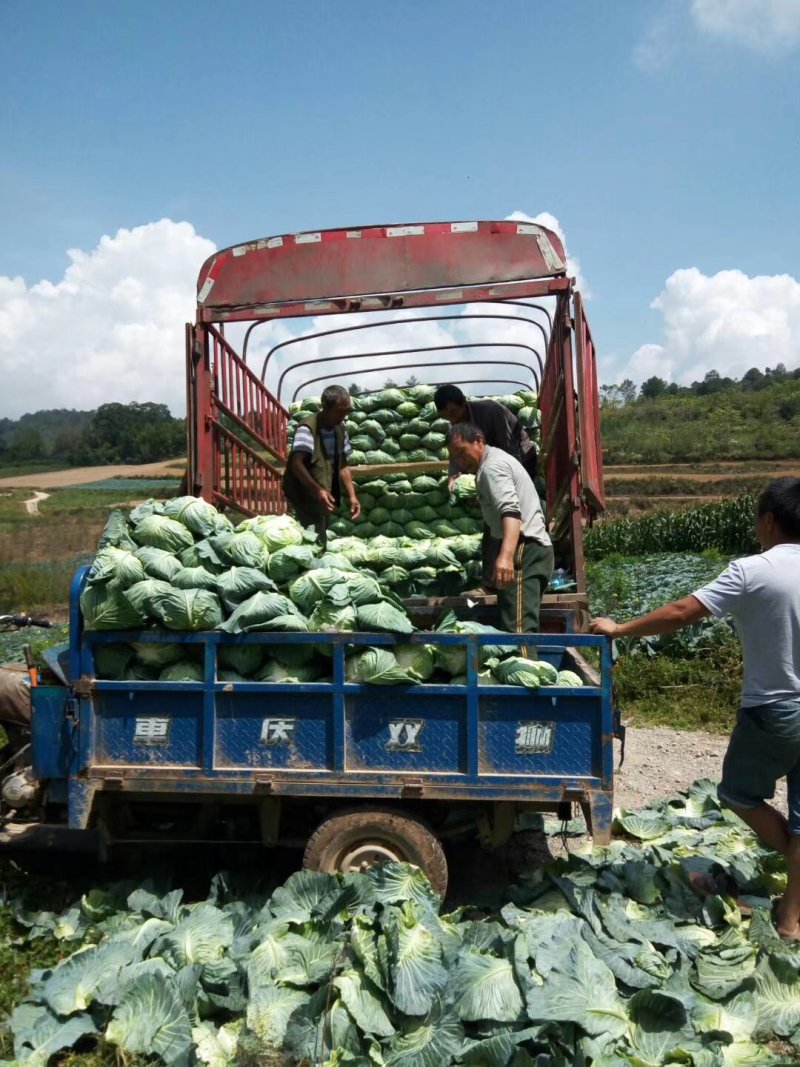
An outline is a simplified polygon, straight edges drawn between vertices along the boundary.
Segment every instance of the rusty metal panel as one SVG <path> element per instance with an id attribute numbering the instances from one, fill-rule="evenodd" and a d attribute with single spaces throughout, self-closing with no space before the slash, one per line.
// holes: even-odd
<path id="1" fill-rule="evenodd" d="M 509 221 L 430 223 L 329 230 L 272 237 L 221 250 L 205 261 L 198 279 L 198 307 L 207 315 L 214 310 L 277 303 L 327 301 L 338 297 L 463 287 L 557 276 L 566 273 L 566 258 L 561 241 L 554 232 L 538 224 Z M 309 306 L 304 313 L 316 313 Z"/>
<path id="2" fill-rule="evenodd" d="M 186 339 L 187 393 L 187 479 L 189 491 L 210 501 L 213 485 L 214 455 L 214 444 L 211 432 L 210 417 L 214 408 L 213 393 L 213 382 L 207 330 L 201 327 L 195 329 L 187 325 Z"/>
<path id="3" fill-rule="evenodd" d="M 574 294 L 576 354 L 576 371 L 578 394 L 581 478 L 584 499 L 592 514 L 604 510 L 604 486 L 596 351 L 580 293 Z"/>
<path id="4" fill-rule="evenodd" d="M 569 305 L 567 297 L 560 299 L 556 311 L 540 390 L 541 432 L 541 447 L 547 491 L 548 512 L 551 517 L 562 502 L 565 495 L 570 493 L 573 469 L 572 454 L 575 447 L 571 358 L 569 354 Z"/>
<path id="5" fill-rule="evenodd" d="M 207 326 L 206 332 L 211 344 L 212 357 L 213 389 L 212 406 L 222 415 L 226 416 L 248 434 L 254 441 L 270 451 L 273 457 L 284 461 L 287 453 L 287 429 L 289 413 L 271 393 L 235 351 L 220 332 L 212 326 Z"/>
<path id="6" fill-rule="evenodd" d="M 216 505 L 223 507 L 231 507 L 250 515 L 283 514 L 286 510 L 282 488 L 282 477 L 281 472 L 216 420 L 209 420 L 213 439 L 214 472 L 210 487 L 204 491 L 204 497 Z"/>
<path id="7" fill-rule="evenodd" d="M 277 318 L 320 316 L 349 312 L 367 312 L 455 305 L 478 302 L 510 302 L 557 295 L 571 289 L 571 279 L 560 276 L 555 278 L 536 279 L 519 282 L 493 283 L 472 287 L 425 290 L 404 293 L 334 298 L 326 300 L 289 302 L 235 306 L 231 308 L 202 307 L 197 305 L 197 322 L 270 321 Z"/>

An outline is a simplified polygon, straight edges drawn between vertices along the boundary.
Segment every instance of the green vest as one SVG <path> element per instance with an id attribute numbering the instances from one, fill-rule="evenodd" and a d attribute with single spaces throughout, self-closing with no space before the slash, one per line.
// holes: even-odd
<path id="1" fill-rule="evenodd" d="M 305 454 L 304 459 L 315 482 L 321 487 L 328 491 L 332 491 L 337 499 L 339 495 L 339 485 L 333 486 L 334 465 L 328 457 L 318 425 L 318 414 L 313 414 L 298 424 L 298 429 L 301 425 L 308 427 L 312 434 L 314 442 L 314 449 L 311 455 Z M 344 442 L 345 432 L 344 425 L 340 424 L 332 428 L 335 435 L 339 471 L 345 466 L 344 451 Z M 296 480 L 287 467 L 284 477 L 284 489 L 289 491 L 288 496 L 296 485 Z M 302 491 L 306 492 L 303 487 L 299 486 Z"/>

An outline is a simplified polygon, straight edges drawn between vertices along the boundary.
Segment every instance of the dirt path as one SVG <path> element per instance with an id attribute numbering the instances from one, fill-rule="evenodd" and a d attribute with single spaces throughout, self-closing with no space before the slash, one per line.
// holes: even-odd
<path id="1" fill-rule="evenodd" d="M 714 481 L 737 475 L 750 480 L 763 477 L 765 481 L 772 477 L 788 474 L 797 474 L 800 469 L 800 460 L 787 459 L 765 462 L 761 465 L 757 465 L 755 460 L 748 464 L 743 461 L 726 461 L 712 462 L 707 465 L 699 464 L 629 465 L 604 465 L 604 476 L 605 480 L 639 480 L 647 478 L 668 478 L 699 482 Z"/>
<path id="2" fill-rule="evenodd" d="M 68 470 L 44 472 L 0 478 L 0 488 L 17 488 L 50 489 L 95 482 L 118 477 L 164 477 L 181 478 L 184 468 L 176 465 L 181 460 L 168 460 L 149 464 L 135 465 L 115 465 L 74 468 Z"/>
<path id="3" fill-rule="evenodd" d="M 678 731 L 663 727 L 645 728 L 629 728 L 627 732 L 624 763 L 620 770 L 620 743 L 615 741 L 615 806 L 636 809 L 655 799 L 673 796 L 680 791 L 686 789 L 697 779 L 707 777 L 718 780 L 721 774 L 722 760 L 729 737 L 696 731 Z"/>
<path id="4" fill-rule="evenodd" d="M 48 498 L 51 494 L 45 492 L 35 491 L 33 497 L 30 498 L 24 501 L 25 508 L 29 515 L 39 515 L 39 502 Z"/>

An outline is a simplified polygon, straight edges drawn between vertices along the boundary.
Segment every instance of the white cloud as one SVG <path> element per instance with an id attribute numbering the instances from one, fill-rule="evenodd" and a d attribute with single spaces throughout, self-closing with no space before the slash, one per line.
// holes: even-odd
<path id="1" fill-rule="evenodd" d="M 585 298 L 590 298 L 590 293 L 586 281 L 581 272 L 580 262 L 577 258 L 570 255 L 564 231 L 558 219 L 549 212 L 541 212 L 535 216 L 531 216 L 520 210 L 515 210 L 505 217 L 509 220 L 529 222 L 538 224 L 554 231 L 562 241 L 567 259 L 567 266 L 568 276 L 576 278 L 577 287 Z"/>
<path id="2" fill-rule="evenodd" d="M 537 367 L 536 357 L 524 345 L 537 349 L 544 361 L 545 345 L 540 329 L 515 317 L 519 316 L 541 322 L 547 330 L 546 316 L 540 311 L 476 303 L 387 315 L 399 325 L 378 325 L 384 316 L 365 314 L 317 318 L 303 323 L 301 331 L 293 331 L 287 323 L 270 324 L 253 333 L 248 363 L 260 374 L 264 356 L 271 347 L 293 336 L 299 337 L 346 326 L 369 325 L 375 328 L 321 338 L 310 337 L 279 352 L 270 361 L 266 384 L 277 393 L 281 373 L 290 365 L 298 368 L 285 374 L 280 400 L 288 405 L 299 387 L 299 396 L 314 395 L 329 382 L 358 383 L 363 389 L 379 388 L 387 377 L 401 383 L 413 374 L 419 381 L 464 383 L 465 392 L 477 395 L 499 389 L 505 391 L 519 388 L 518 382 L 531 384 L 530 373 L 525 367 L 497 363 L 506 360 Z M 506 219 L 538 223 L 556 232 L 564 244 L 569 274 L 577 276 L 580 289 L 587 295 L 578 260 L 570 257 L 559 220 L 547 211 L 534 216 L 515 210 Z M 445 351 L 421 352 L 416 356 L 397 354 L 305 365 L 317 357 L 331 357 L 401 349 L 421 349 L 460 345 Z M 411 359 L 426 365 L 397 370 L 388 368 Z M 456 321 L 432 321 L 433 316 L 456 315 Z M 324 375 L 324 380 L 303 387 L 303 382 Z M 423 317 L 421 322 L 403 322 L 410 317 Z M 553 311 L 553 301 L 537 301 L 546 305 Z"/>
<path id="3" fill-rule="evenodd" d="M 763 368 L 782 362 L 790 369 L 800 365 L 800 281 L 788 275 L 750 277 L 740 270 L 727 270 L 708 277 L 695 267 L 676 271 L 666 281 L 664 290 L 650 305 L 664 314 L 664 343 L 649 343 L 640 347 L 625 366 L 617 372 L 617 380 L 627 377 L 639 382 L 653 375 L 684 384 L 702 379 L 709 370 L 717 370 L 723 375 L 738 377 L 752 367 Z"/>
<path id="4" fill-rule="evenodd" d="M 91 409 L 108 402 L 156 401 L 168 404 L 175 415 L 185 411 L 184 360 L 184 322 L 194 320 L 196 277 L 201 264 L 215 248 L 188 223 L 163 220 L 103 237 L 92 251 L 70 250 L 68 267 L 60 280 L 27 285 L 22 278 L 0 277 L 0 370 L 4 387 L 0 403 L 0 415 L 16 417 L 25 412 L 54 407 Z M 412 373 L 421 381 L 457 381 L 486 377 L 503 389 L 515 379 L 529 380 L 525 368 L 482 364 L 480 360 L 536 361 L 521 345 L 532 345 L 545 354 L 541 331 L 511 317 L 514 313 L 547 323 L 542 312 L 480 304 L 392 314 L 392 319 L 425 316 L 424 321 L 305 340 L 280 352 L 271 363 L 266 383 L 275 391 L 280 371 L 302 359 L 395 349 L 504 342 L 505 348 L 460 347 L 441 352 L 423 352 L 416 356 L 390 355 L 302 367 L 287 374 L 280 399 L 288 403 L 296 387 L 311 378 L 326 375 L 302 393 L 319 392 L 327 381 L 359 382 L 363 387 L 379 387 L 387 375 L 404 382 Z M 291 338 L 340 327 L 379 322 L 377 314 L 364 314 L 266 323 L 252 333 L 247 362 L 258 375 L 268 348 Z M 517 211 L 508 218 L 538 222 L 564 236 L 558 220 L 548 212 L 533 216 Z M 385 369 L 406 358 L 426 365 L 397 371 Z M 240 347 L 245 328 L 232 326 L 227 333 L 235 347 Z M 580 263 L 568 256 L 568 271 L 580 277 Z M 493 390 L 492 384 L 464 387 L 476 393 Z M 508 321 L 469 318 L 476 314 L 508 317 Z M 433 315 L 456 315 L 454 321 L 431 321 Z"/>
<path id="5" fill-rule="evenodd" d="M 800 2 L 796 0 L 691 0 L 691 15 L 697 28 L 708 36 L 722 39 L 767 54 L 787 52 L 800 44 Z"/>
<path id="6" fill-rule="evenodd" d="M 0 277 L 0 368 L 3 385 L 0 413 L 9 417 L 44 408 L 93 408 L 108 402 L 156 401 L 167 403 L 175 414 L 185 408 L 184 363 L 184 323 L 194 318 L 196 277 L 203 260 L 215 250 L 213 243 L 197 234 L 191 224 L 165 219 L 131 229 L 121 229 L 113 236 L 104 236 L 92 251 L 69 250 L 70 264 L 59 282 L 44 280 L 28 287 L 22 278 Z"/>
<path id="7" fill-rule="evenodd" d="M 647 27 L 641 40 L 634 48 L 634 63 L 638 68 L 646 73 L 654 74 L 668 67 L 677 52 L 680 35 L 679 17 L 683 14 L 675 3 L 670 3 L 654 17 Z"/>
<path id="8" fill-rule="evenodd" d="M 655 74 L 669 67 L 679 51 L 692 50 L 693 40 L 702 47 L 715 47 L 722 43 L 741 47 L 765 56 L 788 54 L 800 45 L 800 0 L 663 0 L 647 23 L 641 39 L 634 48 L 633 59 L 636 66 L 645 73 Z"/>

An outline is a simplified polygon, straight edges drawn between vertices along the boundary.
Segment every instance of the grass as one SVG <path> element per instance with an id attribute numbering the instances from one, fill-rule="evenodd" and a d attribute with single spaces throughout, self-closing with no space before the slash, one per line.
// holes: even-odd
<path id="1" fill-rule="evenodd" d="M 642 476 L 648 473 L 654 477 L 668 476 L 672 475 L 676 477 L 698 474 L 707 475 L 716 474 L 728 476 L 741 473 L 759 474 L 765 478 L 769 478 L 776 469 L 783 470 L 788 466 L 795 462 L 800 466 L 800 457 L 787 457 L 776 459 L 765 459 L 745 461 L 703 461 L 659 463 L 604 463 L 605 479 L 613 478 L 615 474 L 622 471 L 629 472 L 633 471 L 641 472 Z"/>
<path id="2" fill-rule="evenodd" d="M 71 469 L 70 465 L 41 461 L 39 462 L 32 461 L 24 463 L 0 465 L 0 478 L 25 476 L 35 474 L 54 472 Z"/>
<path id="3" fill-rule="evenodd" d="M 161 497 L 174 495 L 179 488 L 180 482 L 176 477 L 154 478 L 108 478 L 97 481 L 88 481 L 70 488 L 95 493 L 103 491 L 113 492 L 117 494 L 131 492 L 139 496 L 145 494 Z"/>
<path id="4" fill-rule="evenodd" d="M 38 515 L 27 514 L 23 502 L 30 497 L 30 490 L 14 490 L 0 495 L 0 612 L 20 611 L 64 614 L 66 608 L 70 583 L 79 564 L 93 555 L 100 535 L 112 509 L 125 506 L 132 490 L 114 486 L 97 490 L 77 487 L 54 489 L 49 497 L 40 502 Z M 173 496 L 178 484 L 174 482 L 172 491 L 159 493 L 159 497 Z M 143 487 L 133 491 L 138 498 L 147 494 Z"/>
<path id="5" fill-rule="evenodd" d="M 615 666 L 613 675 L 617 705 L 625 722 L 635 727 L 665 726 L 677 730 L 701 730 L 718 734 L 728 734 L 734 724 L 739 702 L 742 673 L 741 649 L 738 640 L 732 639 L 709 648 L 701 655 L 684 658 L 673 658 L 663 655 L 652 657 L 640 654 L 621 656 Z"/>
<path id="6" fill-rule="evenodd" d="M 679 476 L 665 477 L 623 478 L 608 478 L 605 482 L 606 496 L 615 497 L 705 496 L 737 496 L 745 492 L 759 492 L 765 485 L 765 477 L 736 477 L 702 480 Z"/>

